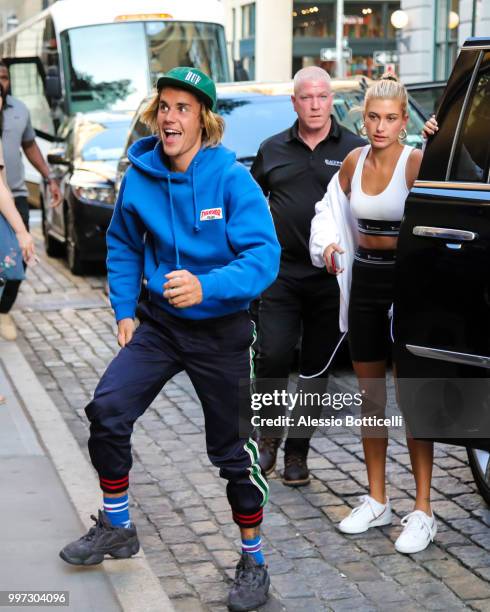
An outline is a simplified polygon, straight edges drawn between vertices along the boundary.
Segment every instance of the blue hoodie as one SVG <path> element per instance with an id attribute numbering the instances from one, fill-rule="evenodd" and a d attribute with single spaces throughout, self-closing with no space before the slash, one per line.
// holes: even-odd
<path id="1" fill-rule="evenodd" d="M 132 165 L 124 177 L 107 236 L 108 255 L 107 262 L 111 302 L 117 319 L 134 318 L 143 273 L 151 301 L 172 314 L 183 318 L 200 319 L 220 316 L 247 309 L 251 300 L 261 294 L 276 278 L 279 265 L 280 249 L 267 203 L 260 189 L 246 168 L 236 161 L 235 154 L 222 145 L 202 148 L 196 155 L 185 173 L 172 172 L 167 168 L 160 141 L 154 136 L 138 140 L 127 152 Z M 186 308 L 175 308 L 162 296 L 167 273 L 184 268 L 198 277 L 202 287 L 203 299 L 200 304 Z"/>

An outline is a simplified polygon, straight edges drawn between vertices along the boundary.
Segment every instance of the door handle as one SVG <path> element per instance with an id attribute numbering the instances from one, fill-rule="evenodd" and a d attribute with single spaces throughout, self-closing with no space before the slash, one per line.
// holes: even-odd
<path id="1" fill-rule="evenodd" d="M 439 360 L 452 362 L 467 365 L 481 367 L 490 369 L 490 356 L 470 354 L 428 347 L 406 344 L 406 349 L 411 353 L 416 356 Z"/>
<path id="2" fill-rule="evenodd" d="M 415 226 L 413 229 L 413 234 L 417 236 L 445 239 L 463 241 L 472 241 L 478 238 L 478 234 L 470 231 L 464 230 L 445 228 L 426 226 Z"/>

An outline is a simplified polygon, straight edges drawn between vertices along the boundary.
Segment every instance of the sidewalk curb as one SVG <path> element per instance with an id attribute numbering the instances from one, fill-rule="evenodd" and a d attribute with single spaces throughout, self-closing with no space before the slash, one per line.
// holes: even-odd
<path id="1" fill-rule="evenodd" d="M 88 529 L 93 526 L 90 516 L 100 506 L 101 494 L 98 483 L 93 470 L 84 456 L 59 411 L 39 381 L 17 345 L 13 343 L 2 342 L 0 359 L 14 386 L 54 466 L 83 525 Z M 123 612 L 174 612 L 174 607 L 148 563 L 142 549 L 137 555 L 127 560 L 106 560 L 100 566 L 107 574 Z M 21 380 L 21 386 L 14 382 Z"/>

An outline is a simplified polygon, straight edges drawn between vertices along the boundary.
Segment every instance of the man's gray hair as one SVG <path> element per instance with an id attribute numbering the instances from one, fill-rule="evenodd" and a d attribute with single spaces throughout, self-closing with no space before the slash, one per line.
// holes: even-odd
<path id="1" fill-rule="evenodd" d="M 309 81 L 323 81 L 330 86 L 330 76 L 327 71 L 322 68 L 318 66 L 310 66 L 301 69 L 294 75 L 294 79 L 293 81 L 295 94 L 302 82 Z"/>

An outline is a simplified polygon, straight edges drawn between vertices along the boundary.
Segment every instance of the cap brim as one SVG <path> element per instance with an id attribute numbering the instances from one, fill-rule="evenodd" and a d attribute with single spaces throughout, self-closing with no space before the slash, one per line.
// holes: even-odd
<path id="1" fill-rule="evenodd" d="M 214 101 L 208 96 L 200 90 L 194 86 L 177 79 L 171 77 L 163 76 L 158 79 L 157 84 L 157 91 L 159 92 L 164 86 L 174 87 L 178 89 L 183 89 L 192 93 L 207 106 L 212 110 L 214 106 Z"/>

